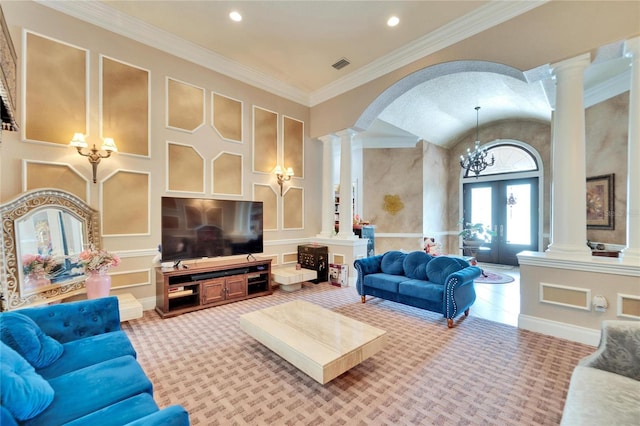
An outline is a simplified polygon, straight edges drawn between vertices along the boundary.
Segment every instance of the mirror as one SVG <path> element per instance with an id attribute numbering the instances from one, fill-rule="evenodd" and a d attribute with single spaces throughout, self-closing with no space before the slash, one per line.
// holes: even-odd
<path id="1" fill-rule="evenodd" d="M 82 250 L 90 245 L 100 248 L 99 217 L 97 212 L 74 195 L 63 191 L 50 189 L 30 191 L 1 206 L 0 211 L 2 222 L 2 248 L 3 252 L 2 273 L 5 278 L 2 287 L 2 310 L 11 310 L 26 306 L 53 302 L 84 292 L 84 272 L 78 264 L 78 256 Z"/>

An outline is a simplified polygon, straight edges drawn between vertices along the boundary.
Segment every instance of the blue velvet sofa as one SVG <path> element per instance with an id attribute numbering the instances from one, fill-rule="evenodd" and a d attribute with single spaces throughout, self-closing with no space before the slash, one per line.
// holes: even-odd
<path id="1" fill-rule="evenodd" d="M 353 262 L 357 272 L 356 288 L 364 304 L 368 295 L 440 313 L 445 317 L 449 328 L 453 327 L 453 319 L 461 313 L 468 315 L 470 306 L 474 303 L 476 297 L 473 280 L 481 275 L 481 269 L 471 265 L 461 258 L 449 256 L 432 256 L 421 251 L 406 253 L 398 251 L 390 251 L 383 254 L 360 259 Z"/>
<path id="2" fill-rule="evenodd" d="M 20 425 L 102 425 L 159 425 L 176 426 L 189 425 L 189 414 L 178 404 L 160 410 L 153 398 L 152 384 L 136 360 L 136 353 L 127 336 L 120 328 L 118 301 L 116 297 L 103 298 L 0 313 L 0 422 L 1 426 Z"/>

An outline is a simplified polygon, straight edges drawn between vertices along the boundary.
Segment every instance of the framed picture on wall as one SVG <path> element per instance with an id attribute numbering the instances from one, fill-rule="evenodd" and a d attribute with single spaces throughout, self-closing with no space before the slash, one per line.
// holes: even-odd
<path id="1" fill-rule="evenodd" d="M 614 174 L 608 174 L 606 175 L 597 176 L 587 178 L 586 193 L 586 207 L 587 229 L 594 229 L 613 230 L 615 226 L 614 201 Z"/>

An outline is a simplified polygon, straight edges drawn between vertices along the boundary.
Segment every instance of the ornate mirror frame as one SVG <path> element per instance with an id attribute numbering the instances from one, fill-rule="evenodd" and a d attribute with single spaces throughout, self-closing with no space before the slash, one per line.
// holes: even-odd
<path id="1" fill-rule="evenodd" d="M 1 301 L 0 310 L 5 311 L 33 305 L 55 302 L 74 295 L 84 293 L 84 274 L 73 273 L 58 282 L 54 279 L 48 284 L 41 287 L 26 289 L 22 258 L 25 254 L 21 246 L 24 236 L 21 237 L 19 224 L 39 213 L 62 217 L 64 212 L 69 215 L 69 220 L 79 221 L 82 232 L 82 246 L 92 245 L 99 249 L 101 245 L 99 213 L 73 194 L 53 189 L 41 189 L 26 192 L 9 202 L 0 206 L 1 233 L 0 238 L 2 257 L 0 261 L 0 276 L 2 283 L 0 290 Z M 63 229 L 52 229 L 52 233 L 64 233 Z M 63 256 L 62 261 L 69 263 L 69 256 Z"/>

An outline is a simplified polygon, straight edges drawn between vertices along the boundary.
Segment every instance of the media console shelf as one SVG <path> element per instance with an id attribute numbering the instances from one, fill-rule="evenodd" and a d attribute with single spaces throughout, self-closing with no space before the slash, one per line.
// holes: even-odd
<path id="1" fill-rule="evenodd" d="M 162 318 L 172 317 L 184 313 L 194 311 L 250 298 L 272 294 L 271 283 L 271 259 L 263 260 L 247 261 L 235 259 L 231 260 L 205 261 L 190 265 L 186 268 L 156 268 L 156 310 Z"/>

